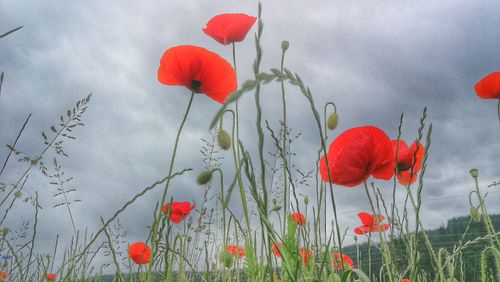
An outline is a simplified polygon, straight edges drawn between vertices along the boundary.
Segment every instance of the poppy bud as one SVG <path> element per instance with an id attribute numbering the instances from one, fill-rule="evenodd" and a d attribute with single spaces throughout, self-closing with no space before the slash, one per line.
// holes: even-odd
<path id="1" fill-rule="evenodd" d="M 471 207 L 470 210 L 470 215 L 472 219 L 476 222 L 480 222 L 481 220 L 481 216 L 477 209 L 475 207 Z"/>
<path id="2" fill-rule="evenodd" d="M 283 51 L 286 51 L 289 47 L 289 42 L 287 40 L 283 40 L 281 44 L 281 47 Z"/>
<path id="3" fill-rule="evenodd" d="M 223 251 L 220 255 L 220 259 L 223 264 L 226 268 L 230 268 L 232 266 L 233 262 L 233 258 L 229 252 L 227 251 Z"/>
<path id="4" fill-rule="evenodd" d="M 474 168 L 473 167 L 470 171 L 470 173 L 473 178 L 477 178 L 478 176 L 478 169 Z"/>
<path id="5" fill-rule="evenodd" d="M 356 235 L 354 235 L 354 241 L 356 241 L 357 243 L 358 237 L 357 235 Z"/>
<path id="6" fill-rule="evenodd" d="M 212 171 L 208 170 L 206 171 L 205 171 L 200 174 L 199 175 L 196 180 L 199 185 L 204 185 L 210 182 L 212 178 Z"/>
<path id="7" fill-rule="evenodd" d="M 225 130 L 221 129 L 220 128 L 217 138 L 219 146 L 224 150 L 228 150 L 231 146 L 231 139 L 229 135 Z"/>
<path id="8" fill-rule="evenodd" d="M 272 209 L 272 211 L 278 212 L 277 211 L 281 210 L 281 206 L 280 205 L 275 205 Z"/>
<path id="9" fill-rule="evenodd" d="M 306 195 L 305 195 L 303 200 L 304 200 L 305 205 L 308 205 L 309 201 L 309 197 Z"/>
<path id="10" fill-rule="evenodd" d="M 21 191 L 17 191 L 15 192 L 14 193 L 14 197 L 19 198 L 22 196 L 22 192 Z"/>
<path id="11" fill-rule="evenodd" d="M 7 236 L 9 234 L 10 230 L 9 228 L 5 227 L 4 227 L 2 231 L 3 236 Z"/>
<path id="12" fill-rule="evenodd" d="M 327 126 L 330 130 L 334 130 L 337 126 L 338 122 L 338 116 L 335 110 L 329 117 L 327 122 Z"/>
<path id="13" fill-rule="evenodd" d="M 187 241 L 190 242 L 192 241 L 192 237 L 191 236 L 187 236 Z"/>

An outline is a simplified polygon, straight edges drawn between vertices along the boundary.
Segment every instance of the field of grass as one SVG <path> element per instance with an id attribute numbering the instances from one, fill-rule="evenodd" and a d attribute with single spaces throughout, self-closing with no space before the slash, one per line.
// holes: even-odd
<path id="1" fill-rule="evenodd" d="M 7 144 L 8 152 L 0 171 L 0 255 L 0 281 L 391 281 L 500 281 L 500 216 L 489 213 L 485 198 L 500 185 L 500 181 L 481 188 L 478 169 L 470 168 L 469 198 L 470 215 L 449 219 L 447 225 L 437 229 L 427 228 L 421 217 L 426 212 L 422 207 L 433 128 L 425 107 L 418 123 L 413 140 L 401 139 L 405 115 L 401 113 L 398 136 L 389 136 L 375 125 L 366 125 L 339 132 L 337 127 L 344 117 L 338 115 L 336 103 L 316 104 L 313 92 L 297 71 L 287 69 L 285 58 L 292 43 L 282 40 L 280 64 L 268 70 L 262 68 L 263 52 L 261 41 L 265 21 L 260 3 L 255 17 L 243 14 L 214 15 L 202 32 L 232 51 L 232 62 L 227 61 L 215 53 L 199 46 L 183 45 L 168 48 L 159 60 L 158 81 L 168 87 L 184 87 L 186 94 L 185 110 L 172 141 L 173 152 L 168 160 L 166 173 L 132 197 L 110 216 L 96 219 L 102 227 L 96 230 L 78 229 L 72 211 L 73 205 L 79 202 L 59 160 L 68 157 L 67 148 L 77 139 L 72 135 L 84 125 L 88 107 L 92 106 L 92 94 L 84 97 L 68 110 L 61 109 L 60 118 L 41 132 L 41 142 L 38 154 L 27 154 L 17 145 L 31 119 L 30 114 L 11 143 Z M 199 94 L 209 96 L 211 102 L 220 104 L 220 109 L 210 114 L 209 138 L 200 140 L 206 170 L 196 172 L 203 201 L 196 203 L 176 200 L 171 193 L 172 180 L 188 176 L 194 169 L 175 166 L 183 154 L 178 148 L 185 134 L 184 126 L 196 112 L 190 111 L 193 100 Z M 41 174 L 57 192 L 52 196 L 59 201 L 53 208 L 67 215 L 74 236 L 70 238 L 55 237 L 52 253 L 37 253 L 37 224 L 43 213 L 39 204 L 39 192 L 28 193 L 23 190 L 28 175 Z M 307 173 L 296 169 L 295 163 L 301 154 L 292 149 L 297 136 L 288 122 L 287 94 L 292 91 L 303 98 L 303 118 L 309 120 L 317 135 L 315 162 L 318 166 Z M 142 241 L 131 242 L 126 239 L 127 231 L 119 219 L 123 212 L 139 207 L 133 204 L 142 200 L 152 191 L 161 191 L 162 197 L 155 202 L 141 203 L 141 207 L 150 209 L 151 221 L 143 224 L 149 233 Z M 334 193 L 344 187 L 363 190 L 370 209 L 358 214 L 359 226 L 341 226 L 339 208 L 343 200 Z M 261 89 L 272 84 L 279 84 L 281 103 L 273 107 L 280 116 L 279 127 L 273 127 L 264 117 Z M 474 86 L 478 97 L 498 102 L 498 116 L 500 124 L 500 72 L 487 75 Z M 237 44 L 255 44 L 255 57 L 252 66 L 237 65 Z M 253 96 L 255 112 L 242 113 L 238 103 L 241 96 Z M 33 209 L 33 218 L 21 218 L 12 211 L 14 206 L 24 204 Z M 13 182 L 3 182 L 2 175 L 11 167 L 20 167 L 22 171 Z M 11 217 L 26 223 L 20 230 L 12 230 L 3 224 Z M 242 114 L 254 116 L 254 128 L 242 127 L 240 121 Z M 254 77 L 237 77 L 240 68 L 251 68 Z M 0 43 L 24 27 L 1 32 Z M 306 184 L 315 197 L 303 194 L 301 190 Z M 252 132 L 253 140 L 244 140 L 242 132 Z M 384 197 L 382 190 L 392 189 L 392 197 Z M 396 199 L 396 191 L 405 190 L 405 197 Z M 272 144 L 274 151 L 266 152 L 263 144 Z M 3 72 L 0 79 L 0 104 L 4 76 Z M 60 241 L 70 241 L 69 247 L 61 247 Z M 101 264 L 96 262 L 103 257 L 109 262 Z M 345 243 L 346 238 L 354 239 L 354 244 Z"/>

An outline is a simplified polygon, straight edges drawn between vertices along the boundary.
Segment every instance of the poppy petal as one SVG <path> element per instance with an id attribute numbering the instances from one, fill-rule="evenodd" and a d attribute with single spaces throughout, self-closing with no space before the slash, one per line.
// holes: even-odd
<path id="1" fill-rule="evenodd" d="M 358 212 L 358 217 L 359 217 L 363 225 L 368 226 L 372 224 L 372 215 L 371 215 L 368 213 L 364 212 L 360 212 L 359 214 Z"/>
<path id="2" fill-rule="evenodd" d="M 493 72 L 488 75 L 480 80 L 475 86 L 475 89 L 476 93 L 480 98 L 485 99 L 500 99 L 500 72 Z"/>
<path id="3" fill-rule="evenodd" d="M 397 177 L 400 184 L 406 186 L 410 184 L 413 184 L 417 179 L 417 173 L 415 172 L 411 173 L 411 171 L 403 171 L 398 173 Z"/>
<path id="4" fill-rule="evenodd" d="M 323 157 L 320 161 L 320 173 L 324 181 L 329 181 L 328 174 L 329 167 L 332 183 L 348 187 L 356 186 L 367 180 L 370 175 L 376 178 L 388 180 L 394 175 L 394 162 L 391 142 L 386 134 L 378 128 L 373 126 L 362 126 L 364 127 L 353 128 L 346 131 L 337 137 L 331 144 L 328 153 L 328 167 L 326 169 L 326 161 Z"/>
<path id="5" fill-rule="evenodd" d="M 163 84 L 175 86 L 183 86 L 197 93 L 203 93 L 212 99 L 222 104 L 228 96 L 237 89 L 236 73 L 230 64 L 220 56 L 202 47 L 187 45 L 181 45 L 169 49 L 165 51 L 160 61 L 160 65 L 158 71 L 158 80 Z"/>
<path id="6" fill-rule="evenodd" d="M 221 14 L 216 16 L 209 20 L 206 26 L 202 31 L 223 45 L 227 45 L 235 42 L 239 42 L 243 41 L 246 36 L 248 32 L 256 21 L 256 17 L 251 16 L 244 14 L 238 13 L 240 14 Z"/>
<path id="7" fill-rule="evenodd" d="M 416 151 L 416 159 L 415 164 L 413 169 L 415 173 L 419 172 L 421 170 L 424 156 L 425 152 L 424 146 L 423 145 L 416 142 L 414 143 L 413 143 L 409 150 L 411 150 L 410 151 L 412 155 L 412 159 L 415 154 Z"/>

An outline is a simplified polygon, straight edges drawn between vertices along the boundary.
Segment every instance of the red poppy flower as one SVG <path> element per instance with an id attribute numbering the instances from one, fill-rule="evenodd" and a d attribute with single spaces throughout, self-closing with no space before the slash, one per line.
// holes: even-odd
<path id="1" fill-rule="evenodd" d="M 245 256 L 245 250 L 243 247 L 232 245 L 228 245 L 227 247 L 227 251 L 234 257 L 241 258 Z"/>
<path id="2" fill-rule="evenodd" d="M 354 268 L 354 264 L 352 258 L 343 253 L 342 256 L 342 261 L 345 269 L 352 269 Z M 342 269 L 342 264 L 340 263 L 339 252 L 335 252 L 331 255 L 333 256 L 333 268 L 338 269 Z"/>
<path id="3" fill-rule="evenodd" d="M 401 281 L 404 282 L 411 282 L 411 280 L 406 278 L 405 278 Z"/>
<path id="4" fill-rule="evenodd" d="M 146 264 L 150 262 L 151 250 L 148 245 L 143 242 L 136 242 L 129 246 L 129 255 L 132 260 L 137 264 Z"/>
<path id="5" fill-rule="evenodd" d="M 292 213 L 291 215 L 291 219 L 298 225 L 302 226 L 306 224 L 306 219 L 304 215 L 305 214 L 299 213 Z"/>
<path id="6" fill-rule="evenodd" d="M 347 130 L 336 138 L 331 144 L 328 153 L 328 164 L 332 183 L 348 187 L 356 186 L 367 180 L 370 175 L 378 179 L 390 180 L 394 173 L 394 155 L 391 143 L 389 137 L 379 128 L 372 126 L 364 126 Z M 324 181 L 329 181 L 328 170 L 326 163 L 326 158 L 322 157 L 319 164 L 320 168 L 320 173 Z"/>
<path id="7" fill-rule="evenodd" d="M 1 271 L 3 272 L 0 272 L 0 277 L 1 281 L 5 281 L 7 278 L 7 273 L 5 271 Z"/>
<path id="8" fill-rule="evenodd" d="M 272 249 L 273 247 L 273 251 L 276 257 L 281 257 L 280 251 L 283 252 L 283 243 L 279 243 L 275 244 L 273 242 Z M 278 249 L 279 247 L 279 251 Z"/>
<path id="9" fill-rule="evenodd" d="M 481 79 L 475 86 L 475 90 L 478 96 L 483 99 L 500 99 L 500 72 L 494 72 Z"/>
<path id="10" fill-rule="evenodd" d="M 53 273 L 49 273 L 48 275 L 47 273 L 46 279 L 49 281 L 55 281 L 56 277 L 57 276 Z"/>
<path id="11" fill-rule="evenodd" d="M 195 207 L 195 205 L 194 205 L 189 202 L 172 202 L 171 205 L 167 204 L 162 208 L 162 212 L 168 214 L 169 214 L 170 219 L 173 223 L 177 224 L 184 220 Z"/>
<path id="12" fill-rule="evenodd" d="M 223 45 L 227 45 L 235 42 L 239 42 L 243 40 L 250 29 L 256 21 L 256 17 L 255 17 L 239 13 L 241 14 L 221 14 L 216 16 L 209 20 L 206 26 L 203 30 L 205 33 Z"/>
<path id="13" fill-rule="evenodd" d="M 382 224 L 382 222 L 385 218 L 381 215 L 374 215 L 364 212 L 362 212 L 358 214 L 358 215 L 363 225 L 359 227 L 354 229 L 354 232 L 359 235 L 362 235 L 366 233 L 375 232 L 384 232 L 389 229 L 389 224 Z"/>
<path id="14" fill-rule="evenodd" d="M 397 162 L 398 172 L 397 178 L 402 185 L 406 185 L 411 184 L 415 182 L 417 178 L 417 174 L 421 169 L 425 151 L 424 147 L 420 143 L 415 142 L 409 147 L 404 141 L 400 140 L 399 145 L 399 149 L 397 148 L 398 144 L 397 140 L 391 140 L 393 147 L 394 154 L 396 154 L 396 150 L 398 150 Z M 411 173 L 413 166 L 413 174 Z"/>
<path id="15" fill-rule="evenodd" d="M 311 260 L 313 255 L 312 253 L 312 250 L 307 250 L 307 249 L 303 247 L 302 249 L 301 247 L 299 251 L 302 258 L 304 264 L 307 264 L 310 258 Z"/>
<path id="16" fill-rule="evenodd" d="M 235 71 L 227 61 L 215 53 L 201 47 L 186 45 L 173 47 L 166 50 L 161 59 L 158 71 L 158 80 L 162 83 L 167 85 L 184 86 L 196 93 L 203 93 L 212 99 L 222 104 L 228 96 L 237 89 L 237 83 Z"/>

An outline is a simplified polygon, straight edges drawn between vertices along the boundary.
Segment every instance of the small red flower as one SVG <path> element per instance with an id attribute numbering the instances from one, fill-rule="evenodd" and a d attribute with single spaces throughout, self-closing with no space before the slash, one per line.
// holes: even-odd
<path id="1" fill-rule="evenodd" d="M 389 229 L 389 224 L 382 224 L 382 222 L 385 218 L 381 215 L 374 215 L 364 212 L 362 212 L 358 214 L 358 215 L 363 225 L 359 227 L 354 229 L 354 232 L 359 235 L 362 235 L 366 233 L 375 232 L 384 232 Z"/>
<path id="2" fill-rule="evenodd" d="M 222 104 L 229 95 L 237 89 L 237 83 L 235 71 L 227 61 L 215 53 L 201 47 L 185 45 L 170 48 L 165 51 L 161 59 L 158 71 L 158 79 L 162 84 L 177 86 L 184 86 L 196 93 L 203 93 L 212 99 Z"/>
<path id="3" fill-rule="evenodd" d="M 203 30 L 205 33 L 223 45 L 227 45 L 235 42 L 239 42 L 243 40 L 250 29 L 256 21 L 256 17 L 255 17 L 239 13 L 241 14 L 221 14 L 216 16 L 209 20 L 206 26 Z"/>
<path id="4" fill-rule="evenodd" d="M 47 273 L 46 279 L 49 281 L 55 281 L 56 277 L 57 276 L 53 273 L 49 273 L 48 275 Z"/>
<path id="5" fill-rule="evenodd" d="M 391 143 L 389 137 L 379 128 L 372 126 L 364 126 L 347 130 L 336 138 L 331 144 L 328 153 L 328 167 L 326 164 L 326 158 L 322 157 L 319 164 L 321 177 L 325 181 L 329 181 L 328 169 L 329 168 L 332 183 L 348 187 L 353 187 L 362 183 L 368 179 L 370 175 L 378 179 L 389 180 L 394 174 L 394 155 Z"/>
<path id="6" fill-rule="evenodd" d="M 173 223 L 177 224 L 179 223 L 186 218 L 195 207 L 195 205 L 194 205 L 189 202 L 173 202 L 170 204 L 166 204 L 162 209 L 162 213 L 170 214 L 169 215 L 170 219 Z"/>
<path id="7" fill-rule="evenodd" d="M 297 225 L 302 226 L 306 224 L 306 219 L 304 215 L 305 214 L 299 213 L 292 213 L 291 216 L 292 219 Z"/>
<path id="8" fill-rule="evenodd" d="M 343 253 L 342 256 L 342 261 L 345 269 L 352 269 L 354 268 L 354 264 L 352 258 Z M 331 255 L 333 256 L 333 268 L 338 269 L 342 269 L 342 264 L 340 263 L 339 252 L 335 252 Z"/>
<path id="9" fill-rule="evenodd" d="M 3 271 L 1 272 L 0 273 L 0 277 L 1 281 L 6 281 L 7 277 L 7 272 Z"/>
<path id="10" fill-rule="evenodd" d="M 281 257 L 280 251 L 283 252 L 283 243 L 279 243 L 275 244 L 273 242 L 272 249 L 273 247 L 273 251 L 276 257 Z M 278 249 L 279 247 L 279 251 Z"/>
<path id="11" fill-rule="evenodd" d="M 302 247 L 299 251 L 302 258 L 304 264 L 307 264 L 310 258 L 311 260 L 313 255 L 312 253 L 312 250 L 307 250 L 306 248 Z"/>
<path id="12" fill-rule="evenodd" d="M 475 86 L 475 90 L 478 96 L 483 99 L 500 99 L 500 72 L 493 72 L 488 75 L 480 80 Z"/>
<path id="13" fill-rule="evenodd" d="M 234 257 L 241 258 L 245 256 L 245 250 L 243 247 L 232 245 L 228 245 L 227 247 L 227 251 Z"/>
<path id="14" fill-rule="evenodd" d="M 396 150 L 398 150 L 397 162 L 398 172 L 399 172 L 397 176 L 398 180 L 402 185 L 406 185 L 411 184 L 415 182 L 417 178 L 417 174 L 421 169 L 425 151 L 424 147 L 420 143 L 415 142 L 409 147 L 404 141 L 400 140 L 399 145 L 399 149 L 397 148 L 398 144 L 397 140 L 392 140 L 391 142 L 393 146 L 394 155 L 396 155 Z M 413 166 L 413 174 L 411 173 Z"/>
<path id="15" fill-rule="evenodd" d="M 401 281 L 404 282 L 411 282 L 411 280 L 406 278 L 405 278 Z"/>
<path id="16" fill-rule="evenodd" d="M 146 264 L 150 262 L 151 250 L 148 245 L 143 242 L 136 242 L 129 246 L 129 255 L 132 260 L 137 264 Z"/>

